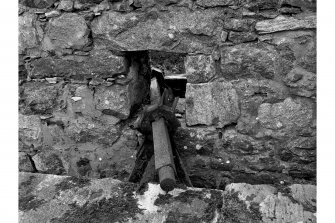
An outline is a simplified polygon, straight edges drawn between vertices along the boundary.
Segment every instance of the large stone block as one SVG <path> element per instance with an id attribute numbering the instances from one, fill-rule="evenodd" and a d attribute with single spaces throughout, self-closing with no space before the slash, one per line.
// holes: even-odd
<path id="1" fill-rule="evenodd" d="M 316 18 L 315 14 L 307 14 L 307 15 L 299 17 L 296 18 L 292 17 L 279 16 L 274 19 L 270 20 L 266 20 L 257 22 L 255 27 L 256 31 L 260 34 L 270 33 L 289 30 L 306 29 L 311 29 L 316 28 Z"/>
<path id="2" fill-rule="evenodd" d="M 258 123 L 257 119 L 258 112 L 258 108 L 263 102 L 272 103 L 278 102 L 283 100 L 289 96 L 289 92 L 284 84 L 271 80 L 264 80 L 248 79 L 244 80 L 234 81 L 234 86 L 239 96 L 240 102 L 241 115 L 238 120 L 237 125 L 237 130 L 241 133 L 253 136 L 258 133 Z"/>
<path id="3" fill-rule="evenodd" d="M 196 125 L 200 124 L 211 125 L 217 125 L 218 127 L 222 127 L 226 125 L 231 123 L 236 122 L 240 114 L 238 102 L 238 97 L 236 92 L 231 83 L 217 82 L 201 84 L 187 84 L 186 95 L 186 121 L 187 125 Z"/>
<path id="4" fill-rule="evenodd" d="M 85 80 L 87 78 L 92 78 L 97 77 L 102 78 L 106 78 L 115 76 L 119 74 L 125 74 L 128 69 L 128 66 L 126 60 L 123 56 L 118 56 L 114 55 L 111 51 L 105 50 L 92 50 L 89 56 L 67 56 L 62 58 L 54 57 L 50 57 L 37 59 L 31 62 L 31 68 L 28 75 L 32 78 L 57 77 L 66 77 L 68 78 Z"/>
<path id="5" fill-rule="evenodd" d="M 93 118 L 86 116 L 80 116 L 75 119 L 73 118 L 69 120 L 69 123 L 64 132 L 76 142 L 78 143 L 97 142 L 106 145 L 112 145 L 117 139 L 120 135 L 119 129 L 115 126 L 104 123 L 100 120 L 96 120 Z"/>
<path id="6" fill-rule="evenodd" d="M 236 193 L 239 200 L 244 202 L 248 208 L 252 205 L 256 205 L 259 212 L 260 217 L 259 222 L 270 223 L 305 222 L 316 222 L 315 209 L 315 204 L 310 208 L 306 208 L 303 202 L 291 199 L 290 196 L 295 196 L 296 192 L 294 191 L 286 196 L 280 192 L 277 193 L 277 189 L 271 186 L 267 185 L 259 185 L 237 184 L 231 184 L 226 187 L 227 194 Z M 315 194 L 309 195 L 307 191 L 303 191 L 301 196 L 313 197 L 315 199 Z M 309 185 L 300 185 L 298 186 L 305 187 Z M 314 189 L 315 190 L 315 185 L 310 185 Z"/>
<path id="7" fill-rule="evenodd" d="M 266 44 L 258 43 L 246 43 L 233 46 L 225 47 L 221 48 L 221 66 L 222 74 L 225 78 L 236 79 L 244 77 L 257 77 L 255 78 L 263 77 L 271 79 L 275 76 L 276 72 L 276 65 L 277 55 L 275 49 L 271 46 Z"/>
<path id="8" fill-rule="evenodd" d="M 189 52 L 198 52 L 211 53 L 212 49 L 212 42 L 207 38 L 196 38 L 197 34 L 210 37 L 217 35 L 218 28 L 214 18 L 224 12 L 224 9 L 210 9 L 190 12 L 187 8 L 181 7 L 176 7 L 173 11 L 156 13 L 156 11 L 148 12 L 132 12 L 124 14 L 112 11 L 105 12 L 100 16 L 96 18 L 92 21 L 92 28 L 93 38 L 98 38 L 103 40 L 106 45 L 114 49 L 131 51 L 140 50 L 147 50 L 147 49 L 188 53 Z"/>
<path id="9" fill-rule="evenodd" d="M 216 74 L 214 61 L 212 56 L 210 55 L 197 55 L 193 56 L 187 56 L 185 61 L 185 65 L 186 75 L 188 83 L 202 83 L 210 81 Z"/>
<path id="10" fill-rule="evenodd" d="M 72 176 L 96 178 L 102 178 L 111 177 L 126 181 L 133 169 L 135 164 L 137 147 L 139 142 L 138 138 L 139 134 L 137 131 L 127 128 L 112 136 L 108 131 L 102 132 L 98 139 L 87 140 L 83 140 L 65 151 L 62 155 L 68 164 L 68 174 Z M 106 145 L 106 143 L 109 139 L 110 143 Z M 109 127 L 110 132 L 114 130 Z M 86 130 L 91 132 L 92 130 Z"/>
<path id="11" fill-rule="evenodd" d="M 89 33 L 89 29 L 84 18 L 76 13 L 64 13 L 59 17 L 51 19 L 51 20 L 48 24 L 43 42 L 43 46 L 45 50 L 64 49 L 81 49 L 89 44 L 89 39 L 88 37 Z"/>

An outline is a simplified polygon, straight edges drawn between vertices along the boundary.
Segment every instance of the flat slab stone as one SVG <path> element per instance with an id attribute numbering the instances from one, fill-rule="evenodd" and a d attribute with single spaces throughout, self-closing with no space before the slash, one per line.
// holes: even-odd
<path id="1" fill-rule="evenodd" d="M 271 33 L 281 31 L 289 30 L 306 29 L 316 28 L 316 15 L 314 14 L 308 14 L 306 15 L 298 18 L 282 16 L 279 16 L 274 19 L 270 20 L 266 20 L 257 22 L 255 27 L 257 32 L 260 34 Z"/>
<path id="2" fill-rule="evenodd" d="M 60 176 L 44 174 L 39 174 L 20 172 L 19 177 L 19 223 L 32 222 L 36 223 L 43 222 L 102 222 L 145 222 L 149 223 L 164 222 L 251 222 L 278 222 L 282 223 L 305 222 L 316 222 L 316 217 L 311 208 L 307 208 L 301 204 L 299 199 L 293 201 L 290 196 L 285 196 L 274 187 L 267 185 L 231 184 L 227 186 L 225 191 L 194 188 L 176 188 L 168 193 L 164 192 L 159 185 L 149 183 L 147 189 L 141 193 L 136 192 L 136 185 L 109 178 L 101 179 L 82 179 L 66 176 Z M 294 197 L 311 197 L 305 194 L 315 191 L 316 187 L 308 184 L 308 190 L 300 190 L 307 185 L 291 186 Z M 315 193 L 311 195 L 315 198 Z"/>

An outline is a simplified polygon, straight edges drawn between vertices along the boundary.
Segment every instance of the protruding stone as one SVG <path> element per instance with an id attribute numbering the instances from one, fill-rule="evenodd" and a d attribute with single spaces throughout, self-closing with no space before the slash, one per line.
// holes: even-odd
<path id="1" fill-rule="evenodd" d="M 74 49 L 81 49 L 89 44 L 89 39 L 88 37 L 89 33 L 89 29 L 84 18 L 78 14 L 72 13 L 64 13 L 59 17 L 52 19 L 48 24 L 47 30 L 43 42 L 43 46 L 45 50 L 52 50 L 60 48 L 63 49 L 69 48 Z"/>
<path id="2" fill-rule="evenodd" d="M 185 65 L 186 75 L 188 83 L 202 83 L 210 81 L 215 75 L 215 70 L 213 57 L 209 55 L 197 55 L 195 56 L 187 56 L 186 58 Z"/>
<path id="3" fill-rule="evenodd" d="M 233 122 L 236 122 L 240 114 L 238 103 L 238 97 L 236 92 L 232 85 L 228 83 L 220 82 L 212 82 L 214 83 L 198 84 L 187 84 L 186 95 L 186 121 L 187 125 L 196 125 L 200 124 L 211 125 L 217 125 L 218 127 L 222 127 Z"/>
<path id="4" fill-rule="evenodd" d="M 45 16 L 48 18 L 56 17 L 60 15 L 62 13 L 58 12 L 60 11 L 55 10 L 45 13 Z"/>
<path id="5" fill-rule="evenodd" d="M 266 20 L 257 22 L 255 27 L 258 33 L 261 34 L 270 33 L 289 30 L 306 29 L 311 29 L 316 28 L 316 18 L 315 14 L 308 14 L 303 17 L 299 17 L 295 18 L 293 17 L 279 16 L 274 19 L 270 20 Z"/>

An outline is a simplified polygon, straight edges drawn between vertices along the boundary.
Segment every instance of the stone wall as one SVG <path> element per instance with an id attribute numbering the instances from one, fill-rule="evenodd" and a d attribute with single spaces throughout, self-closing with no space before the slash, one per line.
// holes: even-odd
<path id="1" fill-rule="evenodd" d="M 186 98 L 179 101 L 178 112 L 182 126 L 172 138 L 179 149 L 194 186 L 224 189 L 228 183 L 239 182 L 254 184 L 268 184 L 315 183 L 316 173 L 316 0 L 310 0 L 138 0 L 39 0 L 19 0 L 19 82 L 20 86 L 19 115 L 19 170 L 26 171 L 99 178 L 110 177 L 126 180 L 133 168 L 137 149 L 143 141 L 143 135 L 130 127 L 142 103 L 147 103 L 148 83 L 146 71 L 149 62 L 164 69 L 166 74 L 175 74 L 186 76 L 188 80 Z"/>

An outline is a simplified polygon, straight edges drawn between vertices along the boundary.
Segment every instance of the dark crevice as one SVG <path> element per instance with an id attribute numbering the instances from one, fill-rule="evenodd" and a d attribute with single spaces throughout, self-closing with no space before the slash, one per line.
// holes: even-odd
<path id="1" fill-rule="evenodd" d="M 32 172 L 38 172 L 35 164 L 33 160 L 31 155 L 27 154 L 26 154 L 29 160 L 30 161 L 34 171 Z"/>

